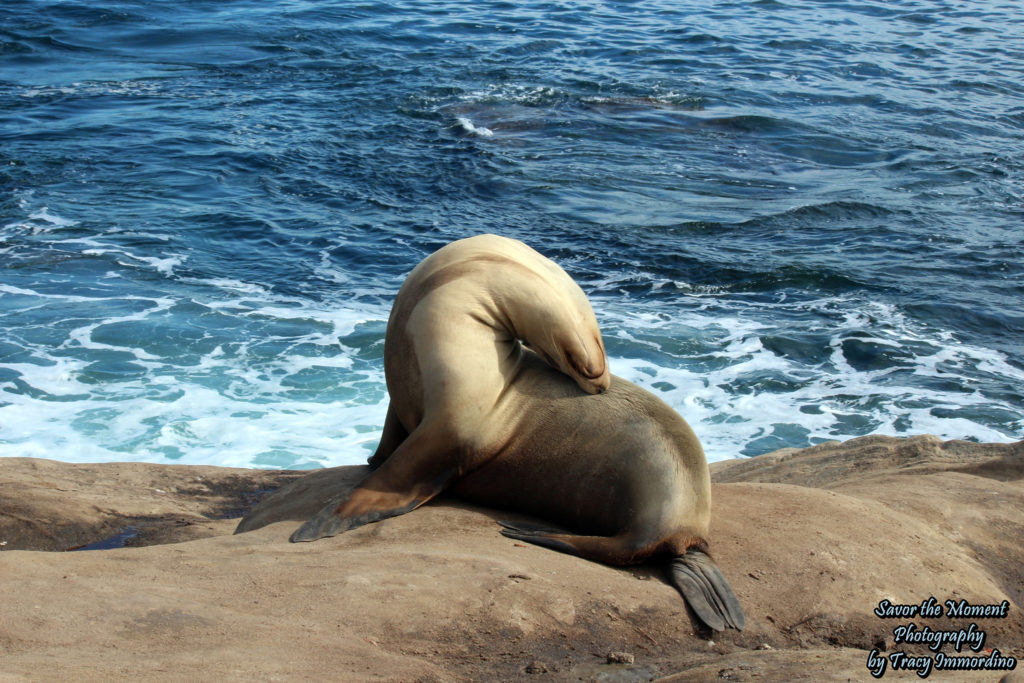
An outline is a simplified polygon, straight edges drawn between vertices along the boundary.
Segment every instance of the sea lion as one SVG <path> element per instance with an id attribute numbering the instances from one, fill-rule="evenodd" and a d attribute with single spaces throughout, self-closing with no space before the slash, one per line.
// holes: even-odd
<path id="1" fill-rule="evenodd" d="M 339 495 L 292 535 L 291 541 L 310 541 L 413 510 L 445 489 L 469 501 L 530 514 L 574 530 L 576 534 L 537 525 L 502 523 L 504 535 L 609 564 L 631 564 L 660 554 L 671 558 L 672 579 L 700 619 L 713 629 L 743 628 L 745 619 L 735 595 L 707 552 L 711 481 L 701 445 L 687 423 L 659 398 L 623 379 L 610 376 L 599 329 L 586 297 L 566 273 L 522 243 L 487 234 L 453 243 L 432 254 L 413 270 L 396 297 L 385 339 L 385 370 L 390 399 L 381 442 L 369 462 L 373 472 L 356 487 Z"/>
<path id="2" fill-rule="evenodd" d="M 516 406 L 505 399 L 507 388 L 515 381 L 526 344 L 550 364 L 575 381 L 578 393 L 598 393 L 607 389 L 610 377 L 600 329 L 585 294 L 563 269 L 521 242 L 494 235 L 480 235 L 451 243 L 425 258 L 408 276 L 396 296 L 385 335 L 385 375 L 390 398 L 381 440 L 370 462 L 373 474 L 334 508 L 327 507 L 292 536 L 293 541 L 313 540 L 414 509 L 444 489 L 451 481 L 483 464 L 499 452 L 515 420 Z"/>

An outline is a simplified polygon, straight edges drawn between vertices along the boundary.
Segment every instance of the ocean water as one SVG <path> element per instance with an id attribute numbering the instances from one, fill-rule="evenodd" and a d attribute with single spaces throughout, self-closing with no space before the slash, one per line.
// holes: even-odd
<path id="1" fill-rule="evenodd" d="M 563 266 L 587 291 L 603 329 L 614 372 L 650 388 L 689 419 L 713 460 L 876 433 L 1006 442 L 1024 438 L 1024 15 L 1017 2 L 924 0 L 517 2 L 323 2 L 256 0 L 5 0 L 0 6 L 0 456 L 35 456 L 71 461 L 128 460 L 302 469 L 361 462 L 374 450 L 387 403 L 382 364 L 383 335 L 392 298 L 410 268 L 450 240 L 486 231 L 522 239 Z"/>

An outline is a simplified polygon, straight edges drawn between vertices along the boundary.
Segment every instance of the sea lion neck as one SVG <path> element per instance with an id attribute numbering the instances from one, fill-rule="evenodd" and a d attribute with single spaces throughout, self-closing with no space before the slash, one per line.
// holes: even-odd
<path id="1" fill-rule="evenodd" d="M 509 370 L 508 360 L 516 358 L 521 343 L 538 353 L 550 366 L 574 379 L 586 393 L 598 393 L 607 390 L 609 379 L 605 354 L 596 318 L 585 295 L 571 277 L 556 264 L 521 242 L 492 235 L 479 235 L 446 246 L 424 259 L 410 274 L 398 293 L 389 322 L 389 333 L 385 343 L 385 356 L 396 358 L 405 353 L 393 344 L 400 338 L 391 332 L 414 336 L 410 329 L 422 326 L 433 330 L 434 339 L 447 345 L 455 353 L 489 339 L 499 344 L 498 353 L 505 371 Z"/>
<path id="2" fill-rule="evenodd" d="M 445 265 L 416 279 L 409 297 L 400 296 L 392 313 L 392 318 L 407 319 L 420 303 L 446 286 L 457 282 L 463 291 L 461 295 L 445 297 L 445 307 L 451 316 L 465 315 L 477 323 L 507 334 L 512 338 L 522 340 L 532 344 L 544 344 L 545 339 L 530 339 L 529 331 L 534 328 L 545 328 L 547 325 L 532 325 L 529 317 L 557 319 L 558 314 L 553 305 L 560 297 L 558 291 L 544 273 L 503 255 L 485 253 L 472 255 Z M 467 282 L 475 284 L 472 288 L 465 287 Z"/>

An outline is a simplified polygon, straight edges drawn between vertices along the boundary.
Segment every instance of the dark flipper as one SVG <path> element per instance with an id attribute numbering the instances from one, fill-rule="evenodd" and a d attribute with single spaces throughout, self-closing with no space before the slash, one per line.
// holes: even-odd
<path id="1" fill-rule="evenodd" d="M 736 596 L 714 561 L 705 552 L 691 548 L 683 555 L 672 559 L 671 570 L 672 580 L 698 617 L 712 629 L 721 631 L 728 627 L 742 630 L 745 625 L 745 616 Z M 629 564 L 649 556 L 650 549 L 627 534 L 611 537 L 574 535 L 544 525 L 525 522 L 502 522 L 502 534 L 507 537 L 612 565 Z"/>
<path id="2" fill-rule="evenodd" d="M 563 539 L 567 536 L 571 536 L 561 530 L 543 525 L 526 522 L 517 522 L 513 523 L 499 520 L 499 524 L 503 527 L 501 533 L 506 537 L 527 542 L 561 552 L 577 555 L 582 554 L 574 546 Z"/>
<path id="3" fill-rule="evenodd" d="M 389 404 L 386 414 L 381 439 L 375 452 L 368 460 L 368 464 L 372 470 L 378 469 L 395 451 L 409 435 L 394 412 L 393 407 Z"/>
<path id="4" fill-rule="evenodd" d="M 681 556 L 674 558 L 671 565 L 671 575 L 673 581 L 697 616 L 713 630 L 724 630 L 727 626 L 741 631 L 745 625 L 745 616 L 737 598 L 719 568 L 707 554 L 695 549 L 691 549 Z"/>
<path id="5" fill-rule="evenodd" d="M 348 530 L 387 518 L 397 516 L 413 510 L 425 501 L 421 500 L 413 500 L 405 504 L 388 506 L 385 502 L 371 507 L 358 514 L 345 514 L 345 506 L 351 502 L 353 497 L 360 497 L 361 490 L 357 489 L 351 496 L 347 494 L 330 502 L 313 517 L 292 534 L 290 538 L 291 542 L 311 541 L 326 537 L 333 536 Z"/>
<path id="6" fill-rule="evenodd" d="M 518 535 L 528 536 L 544 534 L 566 534 L 566 531 L 555 526 L 524 521 L 511 522 L 498 520 L 499 525 L 503 527 L 502 533 L 509 537 L 515 538 Z M 505 529 L 513 533 L 505 534 Z"/>
<path id="7" fill-rule="evenodd" d="M 632 564 L 647 555 L 645 546 L 629 533 L 615 536 L 590 536 L 573 534 L 553 527 L 527 522 L 502 522 L 501 535 L 594 561 L 617 566 Z"/>
<path id="8" fill-rule="evenodd" d="M 311 541 L 330 536 L 367 524 L 406 513 L 428 501 L 440 493 L 456 474 L 455 464 L 446 451 L 444 437 L 431 429 L 418 429 L 398 445 L 385 461 L 354 489 L 333 499 L 312 518 L 291 535 L 291 542 Z"/>

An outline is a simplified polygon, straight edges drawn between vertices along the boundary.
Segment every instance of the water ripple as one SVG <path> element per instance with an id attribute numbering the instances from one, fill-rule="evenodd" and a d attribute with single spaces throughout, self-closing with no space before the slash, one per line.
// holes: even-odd
<path id="1" fill-rule="evenodd" d="M 1024 179 L 1024 19 L 1012 3 L 696 2 L 553 4 L 547 2 L 309 3 L 8 0 L 0 15 L 0 453 L 306 467 L 356 461 L 373 446 L 385 395 L 379 364 L 387 306 L 405 274 L 426 253 L 453 239 L 486 230 L 523 238 L 563 264 L 594 298 L 617 371 L 649 387 L 687 415 L 715 458 L 878 431 L 1006 440 L 1024 437 L 1024 401 L 1021 397 Z"/>

